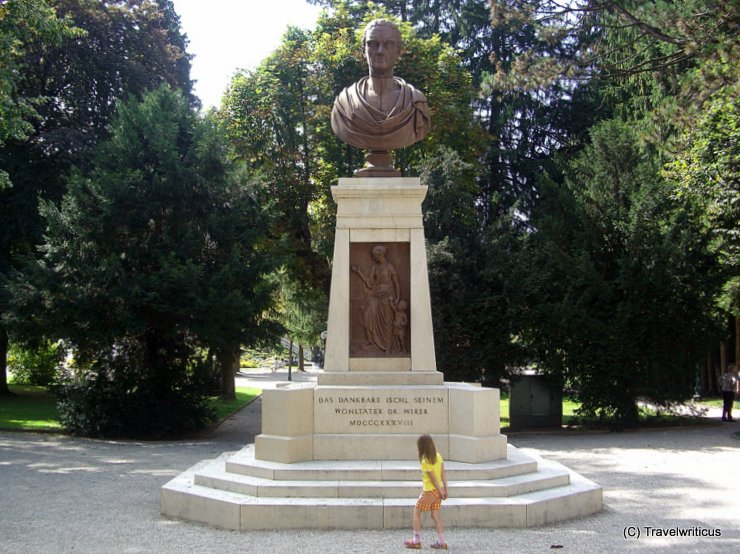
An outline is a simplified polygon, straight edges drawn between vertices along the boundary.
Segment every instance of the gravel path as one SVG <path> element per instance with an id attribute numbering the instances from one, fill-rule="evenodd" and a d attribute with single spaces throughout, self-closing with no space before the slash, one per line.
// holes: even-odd
<path id="1" fill-rule="evenodd" d="M 161 442 L 102 441 L 29 433 L 0 433 L 0 552 L 18 553 L 97 552 L 260 552 L 264 554 L 283 552 L 401 552 L 406 531 L 294 531 L 237 533 L 166 518 L 159 514 L 159 487 L 194 464 L 239 449 L 259 432 L 260 404 L 258 400 L 219 426 L 211 435 L 187 441 Z M 620 552 L 625 551 L 740 552 L 740 441 L 731 435 L 740 430 L 740 423 L 719 423 L 720 410 L 712 410 L 707 416 L 716 423 L 700 427 L 620 433 L 560 433 L 511 435 L 508 441 L 520 448 L 560 462 L 604 486 L 604 509 L 599 515 L 555 525 L 525 530 L 449 529 L 446 535 L 452 552 Z M 241 383 L 270 387 L 286 375 L 268 373 L 243 379 Z M 430 521 L 426 520 L 422 538 L 427 544 L 434 538 Z M 311 375 L 297 375 L 295 380 L 311 380 Z M 659 536 L 666 533 L 683 536 Z"/>

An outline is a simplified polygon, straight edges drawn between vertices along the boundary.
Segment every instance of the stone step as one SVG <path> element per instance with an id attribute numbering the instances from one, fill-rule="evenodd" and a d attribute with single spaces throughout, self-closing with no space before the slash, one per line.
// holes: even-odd
<path id="1" fill-rule="evenodd" d="M 196 484 L 196 474 L 207 475 L 213 467 L 220 467 L 225 471 L 226 456 L 213 461 L 199 464 L 181 474 L 162 487 L 160 498 L 162 514 L 233 530 L 297 529 L 393 529 L 410 527 L 412 511 L 418 491 L 418 482 L 409 498 L 374 498 L 317 497 L 297 498 L 257 496 Z M 447 527 L 528 527 L 556 522 L 599 512 L 602 507 L 602 489 L 598 485 L 557 463 L 528 455 L 537 465 L 537 474 L 552 475 L 567 474 L 568 483 L 540 490 L 529 490 L 510 496 L 452 497 L 443 503 L 444 520 Z"/>
<path id="2" fill-rule="evenodd" d="M 417 485 L 420 480 L 420 469 L 418 461 L 384 460 L 352 461 L 315 461 L 291 463 L 272 462 L 254 459 L 254 445 L 250 444 L 226 460 L 226 472 L 276 481 L 411 481 Z M 491 480 L 530 473 L 537 470 L 537 463 L 531 458 L 509 445 L 507 451 L 507 458 L 490 462 L 472 463 L 445 461 L 445 467 L 449 481 Z"/>
<path id="3" fill-rule="evenodd" d="M 419 470 L 415 472 L 416 480 L 370 480 L 366 481 L 354 480 L 283 480 L 279 481 L 228 472 L 226 463 L 220 461 L 210 464 L 194 475 L 194 484 L 247 495 L 264 497 L 335 498 L 416 498 L 420 489 Z M 448 479 L 449 496 L 456 498 L 494 497 L 512 496 L 529 492 L 568 484 L 568 475 L 567 471 L 551 470 L 535 472 L 489 480 L 473 480 L 457 481 Z"/>

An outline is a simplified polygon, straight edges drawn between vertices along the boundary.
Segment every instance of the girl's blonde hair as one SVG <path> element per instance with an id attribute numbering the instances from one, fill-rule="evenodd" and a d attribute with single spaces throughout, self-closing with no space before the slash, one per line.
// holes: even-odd
<path id="1" fill-rule="evenodd" d="M 425 458 L 428 463 L 435 464 L 437 457 L 437 451 L 433 440 L 431 436 L 427 434 L 424 434 L 419 437 L 417 441 L 418 457 L 421 463 Z"/>

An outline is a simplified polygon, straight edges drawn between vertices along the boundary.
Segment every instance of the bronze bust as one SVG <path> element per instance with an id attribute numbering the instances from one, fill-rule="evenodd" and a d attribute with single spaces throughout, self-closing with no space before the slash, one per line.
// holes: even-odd
<path id="1" fill-rule="evenodd" d="M 378 19 L 369 23 L 363 35 L 363 51 L 369 67 L 369 76 L 361 79 L 343 90 L 336 99 L 332 110 L 331 125 L 334 132 L 343 142 L 370 151 L 366 157 L 367 166 L 354 173 L 359 176 L 397 176 L 401 173 L 392 168 L 390 150 L 409 146 L 422 139 L 429 133 L 430 121 L 427 103 L 424 94 L 393 74 L 393 68 L 401 52 L 401 34 L 396 25 L 389 20 Z"/>

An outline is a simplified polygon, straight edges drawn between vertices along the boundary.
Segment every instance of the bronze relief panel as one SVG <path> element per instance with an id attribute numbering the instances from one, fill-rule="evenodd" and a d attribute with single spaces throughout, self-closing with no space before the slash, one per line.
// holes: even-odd
<path id="1" fill-rule="evenodd" d="M 350 357 L 410 357 L 410 248 L 408 242 L 350 242 Z"/>

